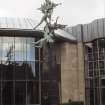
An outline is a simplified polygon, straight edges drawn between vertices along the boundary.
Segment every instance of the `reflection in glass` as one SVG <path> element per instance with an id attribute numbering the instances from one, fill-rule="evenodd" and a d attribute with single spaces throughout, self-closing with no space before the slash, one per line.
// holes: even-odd
<path id="1" fill-rule="evenodd" d="M 35 69 L 36 77 L 38 80 L 39 76 L 39 62 L 36 61 L 35 64 Z"/>
<path id="2" fill-rule="evenodd" d="M 9 61 L 14 61 L 14 56 L 13 52 L 14 54 L 13 48 L 13 46 L 14 48 L 13 43 L 3 43 L 3 44 L 2 48 L 3 46 L 2 51 L 2 59 L 3 61 L 7 61 L 9 58 Z"/>
<path id="3" fill-rule="evenodd" d="M 34 78 L 35 76 L 35 62 L 30 62 L 31 67 L 31 71 L 33 75 Z"/>
<path id="4" fill-rule="evenodd" d="M 15 64 L 15 72 L 14 70 L 15 74 L 15 80 L 25 80 L 26 78 L 26 68 L 27 64 L 24 62 L 15 62 L 14 66 Z"/>
<path id="5" fill-rule="evenodd" d="M 27 69 L 26 67 L 27 79 L 30 80 L 34 80 L 36 78 L 36 74 L 35 71 L 36 73 L 35 68 L 35 62 L 27 62 Z"/>
<path id="6" fill-rule="evenodd" d="M 26 105 L 26 82 L 15 82 L 15 105 Z"/>
<path id="7" fill-rule="evenodd" d="M 13 105 L 14 101 L 13 90 L 13 82 L 3 82 L 2 85 L 2 104 L 5 105 Z"/>
<path id="8" fill-rule="evenodd" d="M 0 62 L 0 81 L 2 78 L 2 64 Z"/>
<path id="9" fill-rule="evenodd" d="M 6 65 L 5 64 L 1 64 L 1 66 L 2 70 L 1 68 L 2 76 L 2 80 L 13 80 L 13 74 L 14 64 L 10 64 Z"/>
<path id="10" fill-rule="evenodd" d="M 37 48 L 35 48 L 35 59 L 38 60 L 39 60 L 39 49 Z"/>
<path id="11" fill-rule="evenodd" d="M 27 85 L 27 104 L 30 104 L 28 105 L 33 104 L 38 104 L 39 102 L 38 96 L 39 98 L 38 94 L 39 96 L 39 91 L 38 82 L 28 82 Z"/>
<path id="12" fill-rule="evenodd" d="M 27 38 L 27 61 L 35 61 L 35 47 L 33 47 L 31 43 L 35 41 L 34 40 L 33 38 Z"/>
<path id="13" fill-rule="evenodd" d="M 8 58 L 8 52 L 10 57 L 11 54 L 11 58 L 10 61 L 14 61 L 15 58 L 15 61 L 35 61 L 35 47 L 32 46 L 32 42 L 34 41 L 34 38 L 24 38 L 14 37 L 16 38 L 12 37 L 8 38 L 9 37 L 3 37 L 2 42 L 0 40 L 0 59 L 1 57 L 2 61 L 6 61 Z"/>
<path id="14" fill-rule="evenodd" d="M 7 60 L 12 61 L 14 60 L 14 53 L 13 55 L 14 51 L 14 37 L 9 38 L 7 37 L 3 37 L 2 40 L 2 50 L 1 48 L 2 54 L 2 60 L 5 61 L 9 61 Z"/>
<path id="15" fill-rule="evenodd" d="M 0 105 L 1 105 L 1 96 L 2 98 L 1 93 L 1 89 L 0 92 Z M 2 86 L 1 85 L 1 80 L 0 83 L 0 90 Z"/>
<path id="16" fill-rule="evenodd" d="M 16 38 L 15 36 L 15 61 L 26 61 L 26 53 L 27 55 L 26 48 L 26 38 Z"/>
<path id="17" fill-rule="evenodd" d="M 39 88 L 38 84 L 39 85 L 38 81 L 39 77 L 39 62 L 38 60 L 39 56 L 38 47 L 36 51 L 36 48 L 32 46 L 32 42 L 36 39 L 35 38 L 17 37 L 0 37 L 0 83 L 0 105 L 26 105 L 26 101 L 27 103 L 27 105 L 34 104 L 39 104 Z M 36 81 L 37 79 L 37 83 Z"/>

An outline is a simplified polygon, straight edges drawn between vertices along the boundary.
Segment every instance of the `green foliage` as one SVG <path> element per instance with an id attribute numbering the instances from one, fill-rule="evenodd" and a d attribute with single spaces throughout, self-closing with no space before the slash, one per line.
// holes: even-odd
<path id="1" fill-rule="evenodd" d="M 67 103 L 63 103 L 60 105 L 83 105 L 83 102 L 77 101 L 79 102 L 71 102 L 73 101 Z"/>

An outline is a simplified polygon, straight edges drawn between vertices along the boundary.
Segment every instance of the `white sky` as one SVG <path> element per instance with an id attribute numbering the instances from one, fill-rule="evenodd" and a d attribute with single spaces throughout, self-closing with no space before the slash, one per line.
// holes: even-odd
<path id="1" fill-rule="evenodd" d="M 90 22 L 95 19 L 99 18 L 103 18 L 105 15 L 104 2 L 105 4 L 104 0 L 51 0 L 54 1 L 56 3 L 62 3 L 62 5 L 57 7 L 55 10 L 55 14 L 54 17 L 60 16 L 58 17 L 60 17 L 59 22 L 65 24 L 69 25 L 67 26 L 71 26 L 73 25 L 86 23 Z M 0 17 L 20 17 L 31 18 L 37 20 L 37 22 L 39 22 L 42 15 L 41 15 L 40 11 L 39 11 L 36 9 L 40 7 L 40 4 L 45 0 L 0 0 Z"/>

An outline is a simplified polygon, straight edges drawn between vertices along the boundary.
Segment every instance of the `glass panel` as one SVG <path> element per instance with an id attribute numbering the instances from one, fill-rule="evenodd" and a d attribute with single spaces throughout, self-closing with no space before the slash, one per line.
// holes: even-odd
<path id="1" fill-rule="evenodd" d="M 102 88 L 101 91 L 101 99 L 102 105 L 105 105 L 105 88 Z"/>
<path id="2" fill-rule="evenodd" d="M 32 42 L 34 41 L 34 38 L 17 38 L 16 36 L 15 41 L 15 61 L 35 61 L 35 47 L 32 46 Z"/>
<path id="3" fill-rule="evenodd" d="M 14 43 L 14 37 L 2 37 L 3 44 L 4 43 Z"/>
<path id="4" fill-rule="evenodd" d="M 27 62 L 27 64 L 28 64 L 26 69 L 27 75 L 27 79 L 30 80 L 35 79 L 36 75 L 35 66 L 35 62 Z"/>
<path id="5" fill-rule="evenodd" d="M 32 46 L 32 42 L 34 42 L 34 38 L 27 38 L 27 61 L 35 61 L 35 47 Z"/>
<path id="6" fill-rule="evenodd" d="M 1 64 L 2 56 L 2 38 L 0 36 L 0 62 Z"/>
<path id="7" fill-rule="evenodd" d="M 99 60 L 104 60 L 105 56 L 104 53 L 99 53 Z"/>
<path id="8" fill-rule="evenodd" d="M 13 74 L 14 68 L 14 64 L 7 64 L 9 65 L 2 64 L 2 79 L 5 80 L 13 80 Z"/>
<path id="9" fill-rule="evenodd" d="M 35 72 L 35 62 L 30 62 L 31 70 L 32 76 L 34 79 L 36 75 Z"/>
<path id="10" fill-rule="evenodd" d="M 26 61 L 26 38 L 16 38 L 15 36 L 15 61 Z"/>
<path id="11" fill-rule="evenodd" d="M 94 105 L 94 89 L 90 89 L 90 105 Z"/>
<path id="12" fill-rule="evenodd" d="M 15 105 L 26 105 L 26 82 L 15 82 Z"/>
<path id="13" fill-rule="evenodd" d="M 8 61 L 14 61 L 14 38 L 13 37 L 9 38 L 7 37 L 3 37 L 2 50 L 2 60 L 6 62 L 2 62 L 6 64 L 10 62 Z"/>
<path id="14" fill-rule="evenodd" d="M 92 53 L 92 48 L 90 47 L 88 47 L 88 53 Z"/>
<path id="15" fill-rule="evenodd" d="M 14 90 L 13 87 L 13 82 L 3 82 L 2 85 L 2 105 L 13 105 L 14 101 L 13 90 Z"/>
<path id="16" fill-rule="evenodd" d="M 35 47 L 32 46 L 32 41 L 33 43 L 35 39 L 34 38 L 16 37 L 0 37 L 0 83 L 0 105 L 26 105 L 26 101 L 27 103 L 27 105 L 34 104 L 39 104 L 39 80 L 38 82 L 39 74 L 39 61 L 34 61 L 39 59 L 39 49 L 35 50 Z M 33 80 L 37 79 L 37 82 Z M 26 79 L 27 76 L 27 81 Z M 1 101 L 2 98 L 2 103 Z M 1 81 L 2 79 L 2 83 Z"/>
<path id="17" fill-rule="evenodd" d="M 39 48 L 35 48 L 35 59 L 38 60 L 39 60 Z"/>
<path id="18" fill-rule="evenodd" d="M 38 104 L 39 102 L 39 98 L 38 100 L 39 94 L 39 89 L 38 82 L 28 82 L 27 85 L 27 103 L 28 105 L 33 104 Z"/>
<path id="19" fill-rule="evenodd" d="M 8 43 L 3 43 L 2 47 L 3 45 L 2 50 L 2 58 L 3 62 L 5 60 L 7 60 L 6 54 L 7 55 Z"/>
<path id="20" fill-rule="evenodd" d="M 1 85 L 1 80 L 0 82 L 0 105 L 1 105 L 1 96 L 2 98 L 1 92 L 1 88 L 2 90 Z"/>
<path id="21" fill-rule="evenodd" d="M 93 70 L 93 68 L 94 62 L 89 62 L 89 70 Z"/>
<path id="22" fill-rule="evenodd" d="M 100 92 L 99 88 L 96 88 L 95 91 L 95 98 L 94 96 L 95 100 L 95 105 L 100 105 L 100 94 L 99 96 Z"/>
<path id="23" fill-rule="evenodd" d="M 104 61 L 99 61 L 99 67 L 100 69 L 104 69 L 105 63 L 104 65 Z"/>
<path id="24" fill-rule="evenodd" d="M 94 62 L 94 69 L 97 70 L 98 68 L 98 62 Z"/>
<path id="25" fill-rule="evenodd" d="M 97 62 L 98 58 L 98 53 L 96 53 L 98 52 L 94 53 L 94 60 L 96 60 Z"/>
<path id="26" fill-rule="evenodd" d="M 39 77 L 39 62 L 35 62 L 35 66 L 36 78 L 38 81 Z"/>
<path id="27" fill-rule="evenodd" d="M 101 76 L 105 76 L 105 70 L 104 69 L 100 69 L 100 74 Z"/>
<path id="28" fill-rule="evenodd" d="M 90 105 L 90 89 L 86 88 L 85 87 L 86 95 L 86 105 Z"/>
<path id="29" fill-rule="evenodd" d="M 15 65 L 15 80 L 25 80 L 26 78 L 26 66 L 27 66 L 26 62 L 16 62 Z"/>
<path id="30" fill-rule="evenodd" d="M 2 78 L 2 64 L 0 64 L 0 81 Z"/>
<path id="31" fill-rule="evenodd" d="M 93 55 L 92 54 L 88 54 L 88 61 L 93 61 Z"/>
<path id="32" fill-rule="evenodd" d="M 101 85 L 104 86 L 105 86 L 105 79 L 102 79 L 101 81 Z"/>
<path id="33" fill-rule="evenodd" d="M 94 76 L 99 76 L 99 70 L 95 70 L 94 72 Z"/>

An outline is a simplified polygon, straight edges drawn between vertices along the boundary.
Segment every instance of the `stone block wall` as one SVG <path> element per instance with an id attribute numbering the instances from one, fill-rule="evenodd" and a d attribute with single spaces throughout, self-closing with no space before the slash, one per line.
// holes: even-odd
<path id="1" fill-rule="evenodd" d="M 84 63 L 83 48 L 82 43 L 73 43 L 65 42 L 60 45 L 61 61 L 61 101 L 62 103 L 67 102 L 70 100 L 75 101 L 82 101 L 86 100 L 84 99 L 85 95 L 85 88 L 84 84 L 85 86 L 84 77 Z"/>

